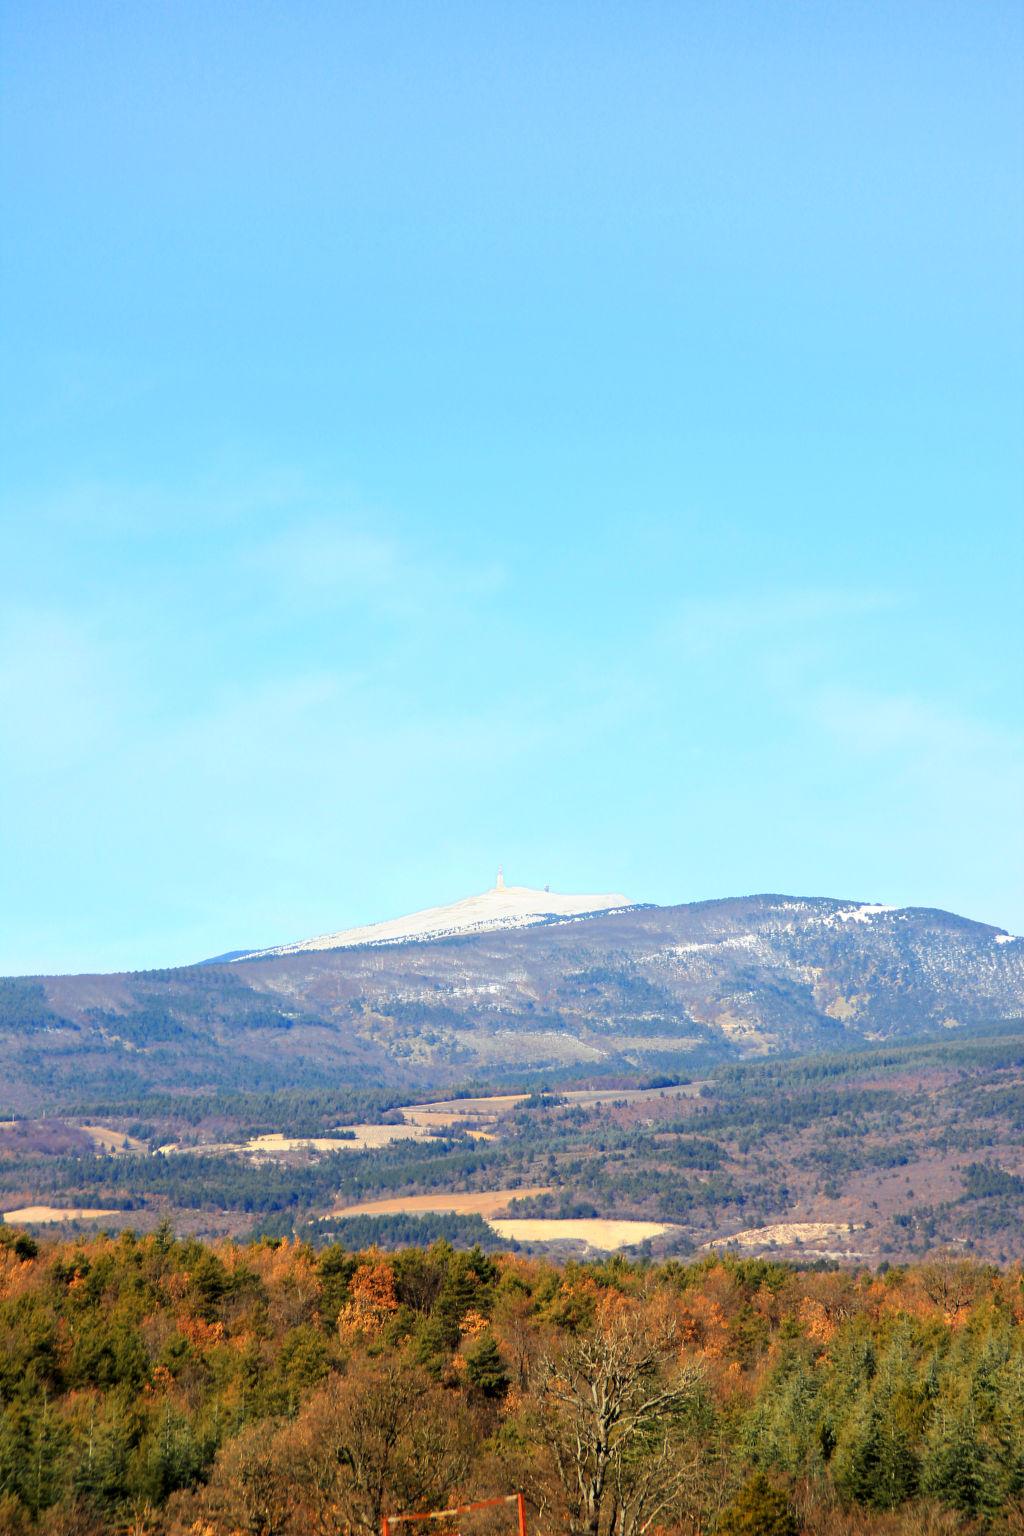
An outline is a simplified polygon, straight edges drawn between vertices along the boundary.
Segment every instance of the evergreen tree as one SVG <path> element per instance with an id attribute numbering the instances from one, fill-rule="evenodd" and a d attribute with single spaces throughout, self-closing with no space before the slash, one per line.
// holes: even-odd
<path id="1" fill-rule="evenodd" d="M 459 1339 L 461 1322 L 470 1308 L 489 1313 L 497 1267 L 477 1247 L 465 1253 L 451 1253 L 446 1276 L 433 1310 L 432 1316 L 449 1350 L 454 1349 Z"/>
<path id="2" fill-rule="evenodd" d="M 1024 1353 L 1018 1352 L 1017 1358 L 1009 1361 L 1000 1375 L 997 1400 L 993 1416 L 993 1434 L 995 1459 L 998 1470 L 999 1492 L 1003 1498 L 1021 1497 L 1024 1493 Z"/>
<path id="3" fill-rule="evenodd" d="M 140 1449 L 140 1464 L 134 1481 L 138 1491 L 155 1504 L 160 1504 L 175 1490 L 195 1484 L 202 1472 L 204 1461 L 203 1451 L 197 1440 L 191 1423 L 185 1415 L 166 1404 L 154 1429 Z"/>
<path id="4" fill-rule="evenodd" d="M 509 1384 L 509 1374 L 493 1335 L 486 1332 L 466 1354 L 466 1379 L 487 1397 L 496 1398 L 504 1396 Z"/>
<path id="5" fill-rule="evenodd" d="M 977 1514 L 985 1504 L 983 1456 L 978 1440 L 975 1416 L 968 1405 L 951 1423 L 942 1423 L 933 1443 L 924 1471 L 924 1487 L 943 1502 L 969 1515 Z"/>
<path id="6" fill-rule="evenodd" d="M 892 1509 L 911 1497 L 916 1490 L 919 1474 L 918 1463 L 906 1431 L 899 1420 L 897 1405 L 891 1396 L 880 1398 L 871 1397 L 862 1408 L 836 1457 L 834 1473 L 837 1486 L 845 1498 L 879 1509 Z"/>
<path id="7" fill-rule="evenodd" d="M 796 1475 L 819 1456 L 825 1461 L 831 1452 L 830 1432 L 824 1433 L 820 1413 L 821 1375 L 797 1348 L 783 1358 L 766 1391 L 748 1418 L 744 1443 L 747 1456 L 761 1465 L 779 1468 Z"/>
<path id="8" fill-rule="evenodd" d="M 728 1508 L 718 1527 L 719 1536 L 798 1536 L 800 1527 L 795 1511 L 787 1495 L 771 1483 L 763 1471 L 757 1471 L 749 1478 Z"/>
<path id="9" fill-rule="evenodd" d="M 115 1410 L 102 1421 L 92 1412 L 79 1459 L 72 1479 L 75 1492 L 91 1506 L 107 1515 L 113 1515 L 129 1495 L 130 1488 L 129 1459 L 141 1427 L 127 1416 Z"/>
<path id="10" fill-rule="evenodd" d="M 438 1378 L 459 1336 L 456 1329 L 453 1342 L 451 1322 L 435 1314 L 423 1320 L 416 1332 L 414 1343 L 414 1360 L 433 1377 Z"/>
<path id="11" fill-rule="evenodd" d="M 62 1491 L 63 1474 L 66 1468 L 65 1454 L 69 1435 L 66 1427 L 59 1419 L 48 1399 L 44 1397 L 30 1417 L 24 1459 L 19 1469 L 21 1487 L 17 1490 L 24 1502 L 36 1516 L 57 1501 Z"/>

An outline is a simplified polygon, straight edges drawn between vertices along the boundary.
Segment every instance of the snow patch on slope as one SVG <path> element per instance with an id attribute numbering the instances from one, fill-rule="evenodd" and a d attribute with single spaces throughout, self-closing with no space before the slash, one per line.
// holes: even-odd
<path id="1" fill-rule="evenodd" d="M 389 945 L 413 941 L 424 942 L 454 936 L 520 927 L 628 908 L 633 904 L 620 893 L 569 895 L 523 887 L 499 885 L 485 892 L 442 907 L 431 908 L 404 917 L 325 934 L 298 942 L 251 951 L 232 957 L 234 961 L 354 946 Z"/>
<path id="2" fill-rule="evenodd" d="M 822 919 L 823 924 L 827 926 L 835 926 L 837 921 L 867 923 L 874 917 L 900 910 L 896 906 L 876 903 L 866 903 L 858 906 L 840 909 Z"/>

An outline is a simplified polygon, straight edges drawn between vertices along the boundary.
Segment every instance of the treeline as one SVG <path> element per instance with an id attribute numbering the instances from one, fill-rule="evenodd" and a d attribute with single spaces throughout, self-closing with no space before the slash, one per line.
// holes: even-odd
<path id="1" fill-rule="evenodd" d="M 57 1203 L 107 1206 L 127 1210 L 165 1203 L 177 1209 L 244 1212 L 307 1211 L 344 1198 L 348 1203 L 397 1190 L 421 1193 L 485 1182 L 497 1164 L 510 1162 L 497 1146 L 440 1138 L 430 1142 L 398 1141 L 388 1147 L 317 1154 L 306 1160 L 250 1160 L 247 1156 L 184 1151 L 171 1154 L 120 1154 L 115 1157 L 41 1156 L 10 1154 L 0 1159 L 0 1198 L 32 1190 L 34 1199 L 54 1199 Z"/>
<path id="2" fill-rule="evenodd" d="M 1024 1290 L 1020 1268 L 1005 1272 L 948 1259 L 886 1273 L 809 1271 L 763 1260 L 564 1265 L 436 1243 L 391 1254 L 275 1241 L 211 1247 L 170 1234 L 42 1245 L 0 1228 L 0 1531 L 149 1536 L 298 1536 L 310 1532 L 376 1536 L 382 1516 L 523 1489 L 534 1536 L 738 1536 L 742 1531 L 767 1536 L 1020 1530 L 1024 1515 Z"/>
<path id="3" fill-rule="evenodd" d="M 721 1090 L 716 1082 L 714 1092 L 715 1102 L 700 1119 L 701 1132 L 747 1132 L 746 1137 L 740 1136 L 740 1145 L 748 1147 L 763 1135 L 783 1133 L 792 1134 L 834 1119 L 846 1122 L 852 1134 L 869 1119 L 889 1130 L 899 1130 L 903 1118 L 914 1103 L 914 1096 L 880 1088 L 860 1089 L 853 1087 L 826 1088 L 800 1084 L 767 1092 Z"/>
<path id="4" fill-rule="evenodd" d="M 26 1087 L 32 1090 L 33 1102 L 51 1112 L 65 1112 L 65 1105 L 88 1097 L 131 1104 L 146 1096 L 150 1089 L 233 1093 L 241 1089 L 256 1093 L 286 1090 L 320 1092 L 327 1085 L 338 1089 L 381 1080 L 379 1070 L 372 1072 L 338 1035 L 327 1060 L 283 1053 L 265 1057 L 246 1054 L 235 1041 L 206 1031 L 186 1040 L 166 1040 L 148 1045 L 146 1049 L 128 1052 L 93 1028 L 92 1033 L 57 1020 L 58 1033 L 51 1033 L 49 1027 L 30 1032 L 13 1029 L 0 1043 L 9 1046 L 4 1059 L 21 1100 Z M 112 1026 L 112 1033 L 126 1039 L 125 1033 Z"/>
<path id="5" fill-rule="evenodd" d="M 58 1028 L 72 1029 L 76 1026 L 59 1018 L 48 1005 L 42 983 L 28 978 L 10 977 L 0 979 L 0 1031 L 10 1031 L 20 1033 Z"/>
<path id="6" fill-rule="evenodd" d="M 480 1215 L 446 1212 L 365 1214 L 342 1218 L 329 1217 L 303 1224 L 297 1231 L 298 1238 L 318 1249 L 326 1244 L 335 1243 L 351 1251 L 374 1248 L 393 1251 L 405 1247 L 426 1247 L 435 1242 L 443 1242 L 464 1251 L 476 1247 L 484 1251 L 518 1251 L 519 1245 L 499 1236 Z M 287 1217 L 269 1218 L 257 1227 L 254 1236 L 289 1237 L 293 1235 Z M 281 1230 L 273 1230 L 276 1222 Z"/>
<path id="7" fill-rule="evenodd" d="M 67 1115 L 89 1122 L 124 1121 L 131 1135 L 149 1136 L 159 1134 L 164 1142 L 179 1134 L 183 1127 L 208 1129 L 236 1139 L 280 1130 L 291 1136 L 319 1135 L 336 1126 L 361 1123 L 377 1123 L 388 1117 L 394 1106 L 408 1102 L 408 1095 L 395 1090 L 347 1087 L 312 1093 L 287 1088 L 259 1092 L 187 1093 L 154 1092 L 129 1099 L 83 1099 L 68 1106 Z"/>
<path id="8" fill-rule="evenodd" d="M 945 1032 L 934 1039 L 903 1045 L 862 1048 L 724 1066 L 716 1072 L 716 1081 L 723 1091 L 734 1090 L 737 1094 L 764 1093 L 829 1080 L 931 1068 L 980 1069 L 986 1071 L 1024 1068 L 1024 1020 L 997 1021 L 957 1037 Z"/>

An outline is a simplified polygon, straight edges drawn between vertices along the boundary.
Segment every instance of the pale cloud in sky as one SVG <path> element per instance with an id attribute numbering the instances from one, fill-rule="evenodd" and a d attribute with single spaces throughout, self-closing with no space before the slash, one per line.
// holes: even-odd
<path id="1" fill-rule="evenodd" d="M 105 547 L 149 547 L 142 522 L 127 536 L 128 510 L 85 534 L 69 519 L 64 556 L 38 582 L 52 600 L 7 605 L 0 626 L 1 779 L 28 821 L 49 815 L 54 847 L 37 834 L 32 851 L 13 827 L 12 858 L 40 858 L 39 880 L 72 861 L 66 896 L 97 870 L 113 886 L 138 878 L 178 937 L 170 959 L 389 914 L 389 871 L 407 863 L 423 880 L 405 904 L 458 896 L 463 852 L 482 871 L 511 848 L 544 871 L 585 867 L 642 898 L 651 893 L 621 850 L 633 838 L 670 837 L 693 849 L 720 824 L 745 846 L 719 878 L 740 890 L 746 868 L 769 871 L 755 884 L 834 887 L 888 897 L 895 881 L 785 876 L 786 828 L 825 775 L 839 804 L 867 796 L 857 815 L 875 815 L 873 867 L 912 865 L 941 892 L 945 871 L 916 852 L 921 821 L 958 822 L 962 833 L 943 842 L 965 864 L 988 842 L 993 801 L 1010 801 L 1020 744 L 942 698 L 872 687 L 869 636 L 881 647 L 915 609 L 912 591 L 768 583 L 652 605 L 643 622 L 609 622 L 572 637 L 552 604 L 537 606 L 521 573 L 406 535 L 397 518 L 348 512 L 283 518 L 274 494 L 248 501 L 240 490 L 203 542 L 177 537 L 168 504 L 161 501 L 148 540 L 167 557 L 107 569 Z M 201 525 L 201 501 L 188 501 L 187 529 Z M 148 502 L 142 492 L 122 502 L 135 516 Z M 663 891 L 671 898 L 705 893 L 708 885 Z M 84 573 L 75 562 L 79 547 L 95 556 Z M 331 499 L 306 485 L 308 505 Z"/>
<path id="2" fill-rule="evenodd" d="M 376 519 L 322 516 L 293 523 L 237 551 L 242 571 L 257 576 L 293 604 L 359 602 L 397 618 L 412 619 L 450 603 L 471 603 L 500 589 L 505 575 L 497 561 L 478 566 L 445 558 L 436 550 L 403 538 L 388 528 L 388 520 L 379 514 Z"/>
<path id="3" fill-rule="evenodd" d="M 814 720 L 852 757 L 876 761 L 879 772 L 897 783 L 902 775 L 909 778 L 935 801 L 943 802 L 950 819 L 985 820 L 991 812 L 1004 815 L 1007 858 L 1011 846 L 1020 844 L 1024 830 L 1021 789 L 1024 784 L 1024 733 L 955 711 L 948 704 L 910 695 L 837 688 L 823 691 L 809 702 Z"/>
<path id="4" fill-rule="evenodd" d="M 0 612 L 0 742 L 8 771 L 32 773 L 70 768 L 75 762 L 109 743 L 117 725 L 120 660 L 102 641 L 87 620 L 62 609 L 11 604 Z"/>

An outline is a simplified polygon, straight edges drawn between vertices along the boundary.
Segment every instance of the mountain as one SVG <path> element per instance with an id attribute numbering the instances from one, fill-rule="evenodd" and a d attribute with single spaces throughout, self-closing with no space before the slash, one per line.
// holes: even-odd
<path id="1" fill-rule="evenodd" d="M 224 960 L 253 959 L 308 951 L 431 941 L 456 935 L 530 926 L 555 920 L 620 909 L 631 905 L 623 894 L 568 895 L 518 886 L 506 886 L 500 868 L 494 888 L 446 906 L 427 909 L 398 919 L 384 921 L 251 952 L 237 951 L 217 958 Z"/>
<path id="2" fill-rule="evenodd" d="M 829 899 L 765 895 L 669 907 L 643 906 L 547 913 L 531 910 L 534 895 L 554 905 L 557 896 L 496 890 L 406 921 L 414 930 L 374 924 L 377 941 L 357 943 L 350 929 L 335 948 L 320 940 L 251 953 L 240 959 L 144 973 L 23 978 L 0 981 L 0 1073 L 7 1109 L 51 1107 L 95 1097 L 129 1098 L 151 1090 L 316 1088 L 356 1084 L 418 1089 L 540 1071 L 550 1075 L 696 1070 L 712 1061 L 796 1050 L 834 1049 L 979 1026 L 1024 1015 L 1024 939 L 946 912 Z M 461 911 L 471 925 L 459 933 L 431 937 L 431 924 Z M 597 896 L 561 900 L 607 904 L 621 899 Z"/>

